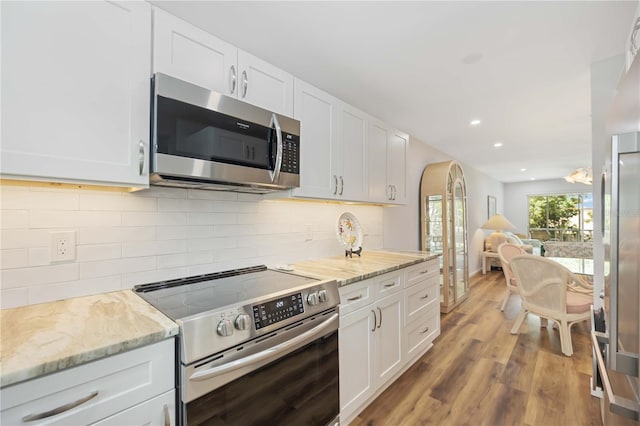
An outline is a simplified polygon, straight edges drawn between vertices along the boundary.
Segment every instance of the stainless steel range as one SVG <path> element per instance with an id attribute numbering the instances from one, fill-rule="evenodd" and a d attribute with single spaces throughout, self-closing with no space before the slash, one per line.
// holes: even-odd
<path id="1" fill-rule="evenodd" d="M 339 406 L 338 359 L 338 312 L 339 296 L 336 280 L 321 280 L 258 266 L 136 286 L 134 291 L 180 325 L 178 379 L 180 400 L 178 416 L 182 425 L 212 424 L 247 425 L 277 424 L 282 425 L 317 425 L 338 424 Z"/>

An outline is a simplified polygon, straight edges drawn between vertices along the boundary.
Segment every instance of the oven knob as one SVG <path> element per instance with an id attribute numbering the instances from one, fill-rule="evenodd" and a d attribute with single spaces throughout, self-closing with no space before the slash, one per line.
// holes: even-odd
<path id="1" fill-rule="evenodd" d="M 235 328 L 239 330 L 245 330 L 248 328 L 249 320 L 249 316 L 245 314 L 240 314 L 235 318 L 234 325 L 235 323 Z"/>
<path id="2" fill-rule="evenodd" d="M 312 292 L 314 293 L 309 293 L 307 297 L 307 303 L 310 305 L 316 305 L 319 303 L 318 300 L 318 293 L 316 292 Z"/>
<path id="3" fill-rule="evenodd" d="M 328 294 L 327 290 L 320 290 L 318 293 L 318 298 L 320 303 L 322 303 L 326 302 L 328 298 Z"/>
<path id="4" fill-rule="evenodd" d="M 228 319 L 222 319 L 218 324 L 217 328 L 217 332 L 219 335 L 224 337 L 232 335 L 234 331 L 234 329 L 232 321 Z"/>

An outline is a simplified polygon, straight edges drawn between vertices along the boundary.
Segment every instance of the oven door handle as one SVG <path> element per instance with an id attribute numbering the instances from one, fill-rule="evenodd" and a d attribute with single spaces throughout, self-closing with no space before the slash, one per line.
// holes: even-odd
<path id="1" fill-rule="evenodd" d="M 336 328 L 339 317 L 339 313 L 334 313 L 326 320 L 317 326 L 287 341 L 260 352 L 231 362 L 195 373 L 189 377 L 189 381 L 203 381 L 219 375 L 228 373 L 248 366 L 254 364 L 271 361 L 292 350 L 302 346 L 316 339 L 325 333 L 327 329 Z"/>

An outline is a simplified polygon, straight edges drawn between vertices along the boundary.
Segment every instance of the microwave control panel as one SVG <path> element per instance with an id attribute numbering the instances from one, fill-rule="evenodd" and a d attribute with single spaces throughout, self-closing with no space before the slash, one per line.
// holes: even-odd
<path id="1" fill-rule="evenodd" d="M 295 174 L 299 174 L 299 158 L 300 154 L 299 145 L 299 136 L 283 132 L 283 155 L 282 159 L 281 172 Z"/>

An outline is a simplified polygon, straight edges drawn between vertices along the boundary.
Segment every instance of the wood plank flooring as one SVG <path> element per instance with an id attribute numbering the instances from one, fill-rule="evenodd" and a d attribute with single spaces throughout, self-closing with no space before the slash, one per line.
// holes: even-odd
<path id="1" fill-rule="evenodd" d="M 503 272 L 493 271 L 484 276 L 478 274 L 472 278 L 469 298 L 453 311 L 441 317 L 441 334 L 436 340 L 433 347 L 370 405 L 352 422 L 351 426 L 398 425 L 496 425 L 563 426 L 602 425 L 598 399 L 590 395 L 591 351 L 588 322 L 575 325 L 572 332 L 574 354 L 570 358 L 561 354 L 558 329 L 541 328 L 539 318 L 529 314 L 518 335 L 511 335 L 510 331 L 520 307 L 520 298 L 512 294 L 504 313 L 499 310 L 505 290 Z"/>

